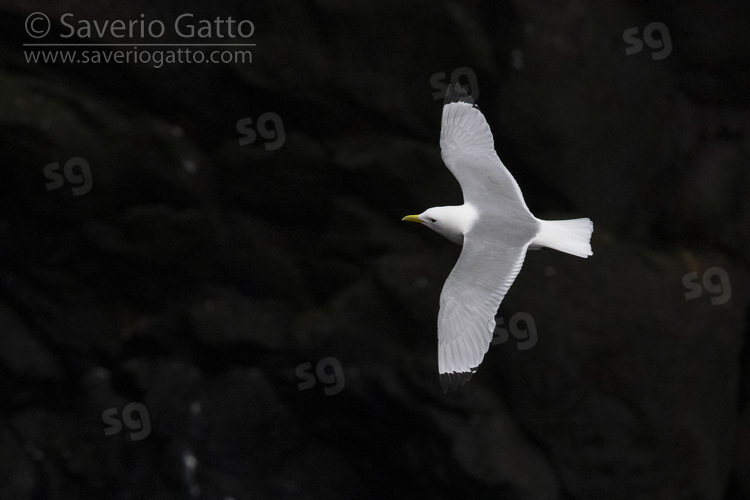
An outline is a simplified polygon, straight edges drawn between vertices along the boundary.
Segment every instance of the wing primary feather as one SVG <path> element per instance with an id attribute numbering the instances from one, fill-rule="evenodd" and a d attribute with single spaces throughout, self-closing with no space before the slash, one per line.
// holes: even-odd
<path id="1" fill-rule="evenodd" d="M 464 89 L 460 84 L 456 83 L 452 85 L 448 85 L 444 101 L 444 104 L 447 104 L 455 102 L 463 102 L 468 103 L 476 107 L 473 99 L 466 89 Z"/>
<path id="2" fill-rule="evenodd" d="M 471 368 L 478 366 L 479 362 L 476 361 L 476 355 L 473 349 L 469 349 L 469 345 L 466 340 L 466 336 L 462 336 L 461 340 L 464 346 L 463 352 L 465 353 L 467 359 L 464 360 L 464 365 L 462 366 L 467 366 Z"/>

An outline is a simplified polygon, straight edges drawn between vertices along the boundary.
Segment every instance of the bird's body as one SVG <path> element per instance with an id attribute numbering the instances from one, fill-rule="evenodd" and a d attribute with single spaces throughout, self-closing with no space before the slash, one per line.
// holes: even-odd
<path id="1" fill-rule="evenodd" d="M 438 367 L 443 388 L 456 387 L 468 380 L 481 362 L 489 347 L 494 329 L 497 308 L 520 270 L 528 248 L 549 247 L 581 257 L 592 255 L 589 241 L 594 226 L 588 218 L 562 221 L 544 221 L 536 218 L 527 208 L 518 184 L 502 163 L 494 150 L 494 143 L 488 124 L 465 90 L 456 85 L 449 86 L 443 111 L 440 145 L 443 161 L 460 183 L 464 197 L 464 205 L 433 207 L 418 215 L 408 216 L 403 220 L 420 222 L 464 248 L 442 291 L 438 321 Z"/>

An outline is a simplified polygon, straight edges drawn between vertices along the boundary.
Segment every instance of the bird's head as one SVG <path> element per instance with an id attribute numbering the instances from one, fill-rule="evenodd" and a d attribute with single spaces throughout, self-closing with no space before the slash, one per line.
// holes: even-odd
<path id="1" fill-rule="evenodd" d="M 402 221 L 407 221 L 421 223 L 452 241 L 460 245 L 463 243 L 463 232 L 459 226 L 455 211 L 457 207 L 434 207 L 429 209 L 418 215 L 409 215 L 403 218 Z"/>

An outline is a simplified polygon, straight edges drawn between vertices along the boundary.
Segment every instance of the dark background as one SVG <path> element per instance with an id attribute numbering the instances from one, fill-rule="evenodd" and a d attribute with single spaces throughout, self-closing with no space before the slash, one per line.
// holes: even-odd
<path id="1" fill-rule="evenodd" d="M 0 13 L 0 497 L 9 499 L 490 498 L 523 499 L 750 499 L 750 200 L 750 9 L 745 1 L 707 2 L 390 1 L 158 2 L 4 1 Z M 401 216 L 461 201 L 460 188 L 440 160 L 438 141 L 443 87 L 456 79 L 471 88 L 493 131 L 497 149 L 538 218 L 592 218 L 594 256 L 584 260 L 549 250 L 532 252 L 498 312 L 509 336 L 492 346 L 471 382 L 444 395 L 438 382 L 436 330 L 439 291 L 461 249 Z M 48 14 L 58 35 L 60 14 L 72 12 L 75 20 L 160 19 L 168 26 L 185 11 L 200 19 L 249 19 L 255 24 L 251 64 L 27 64 L 25 20 L 35 10 Z M 641 41 L 650 24 L 648 44 L 628 56 L 628 32 Z M 245 145 L 237 122 L 262 132 Z M 118 42 L 109 36 L 69 42 Z M 216 37 L 188 42 L 228 42 Z"/>

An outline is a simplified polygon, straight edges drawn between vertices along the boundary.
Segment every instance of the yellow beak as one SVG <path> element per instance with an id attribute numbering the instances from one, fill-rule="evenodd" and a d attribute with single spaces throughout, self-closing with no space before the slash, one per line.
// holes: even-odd
<path id="1" fill-rule="evenodd" d="M 423 222 L 419 217 L 418 215 L 408 215 L 403 218 L 402 217 L 402 221 L 407 221 L 421 223 Z"/>

